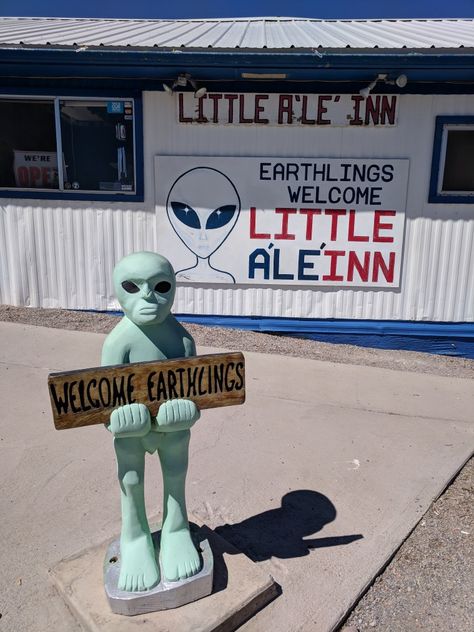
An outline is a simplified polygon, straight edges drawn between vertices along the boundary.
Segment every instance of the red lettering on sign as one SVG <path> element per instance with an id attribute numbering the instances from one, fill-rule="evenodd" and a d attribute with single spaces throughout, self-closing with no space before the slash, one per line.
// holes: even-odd
<path id="1" fill-rule="evenodd" d="M 261 118 L 260 115 L 264 111 L 265 107 L 260 105 L 260 100 L 268 100 L 269 95 L 261 95 L 259 94 L 255 96 L 255 102 L 254 119 L 255 123 L 268 124 L 270 119 L 266 118 Z"/>
<path id="2" fill-rule="evenodd" d="M 355 235 L 355 217 L 356 215 L 355 210 L 349 210 L 349 220 L 348 237 L 348 241 L 365 242 L 369 241 L 369 236 Z"/>
<path id="3" fill-rule="evenodd" d="M 288 223 L 290 214 L 296 214 L 298 210 L 291 208 L 276 208 L 274 213 L 282 214 L 282 223 L 281 228 L 282 232 L 274 235 L 274 239 L 285 240 L 295 240 L 295 234 L 291 233 L 288 233 Z"/>
<path id="4" fill-rule="evenodd" d="M 217 124 L 219 120 L 218 115 L 218 101 L 222 98 L 222 94 L 208 94 L 209 100 L 210 98 L 213 102 L 213 113 L 212 122 Z"/>
<path id="5" fill-rule="evenodd" d="M 203 102 L 207 97 L 207 95 L 203 95 L 205 96 L 199 98 L 198 101 L 198 115 L 196 121 L 196 122 L 201 123 L 207 123 L 208 121 L 207 117 L 204 116 L 203 111 Z"/>
<path id="6" fill-rule="evenodd" d="M 42 180 L 42 184 L 45 189 L 49 184 L 50 182 L 50 173 L 51 171 L 49 167 L 43 167 L 41 168 Z"/>
<path id="7" fill-rule="evenodd" d="M 250 211 L 250 239 L 270 239 L 272 236 L 268 233 L 256 233 L 256 208 L 251 206 Z"/>
<path id="8" fill-rule="evenodd" d="M 372 282 L 378 282 L 379 276 L 379 271 L 381 270 L 387 282 L 393 282 L 394 277 L 395 263 L 395 258 L 396 252 L 389 252 L 389 260 L 388 267 L 383 257 L 383 253 L 377 251 L 374 252 L 372 277 Z"/>
<path id="9" fill-rule="evenodd" d="M 369 276 L 370 256 L 370 252 L 365 251 L 364 256 L 364 260 L 363 265 L 358 258 L 357 254 L 353 251 L 349 251 L 348 256 L 348 267 L 347 280 L 352 283 L 354 276 L 354 271 L 356 269 L 361 281 L 367 282 Z"/>
<path id="10" fill-rule="evenodd" d="M 351 95 L 351 99 L 353 102 L 353 118 L 349 121 L 349 125 L 362 125 L 363 123 L 362 119 L 360 115 L 360 105 L 364 98 L 360 95 Z"/>
<path id="11" fill-rule="evenodd" d="M 21 187 L 29 187 L 29 177 L 28 168 L 24 166 L 19 166 L 17 170 L 18 178 Z"/>
<path id="12" fill-rule="evenodd" d="M 278 124 L 284 124 L 284 115 L 286 115 L 286 124 L 292 124 L 293 116 L 293 95 L 280 95 L 279 97 L 278 120 Z"/>
<path id="13" fill-rule="evenodd" d="M 381 230 L 393 230 L 393 223 L 382 223 L 380 219 L 384 216 L 395 216 L 397 211 L 391 210 L 377 210 L 374 214 L 373 239 L 374 242 L 381 242 L 390 243 L 394 241 L 393 236 L 381 236 L 380 233 Z"/>
<path id="14" fill-rule="evenodd" d="M 372 119 L 373 125 L 379 125 L 380 109 L 380 95 L 373 96 L 369 95 L 366 100 L 365 125 L 369 125 Z"/>
<path id="15" fill-rule="evenodd" d="M 318 98 L 317 122 L 318 125 L 329 125 L 332 120 L 323 118 L 323 115 L 327 112 L 327 108 L 324 105 L 324 101 L 328 100 L 332 100 L 332 96 L 326 95 L 320 95 Z"/>
<path id="16" fill-rule="evenodd" d="M 249 118 L 251 119 L 245 118 L 245 95 L 241 94 L 240 96 L 239 94 L 239 123 L 253 123 L 253 118 Z"/>
<path id="17" fill-rule="evenodd" d="M 325 215 L 329 215 L 331 218 L 331 241 L 337 241 L 338 224 L 338 220 L 340 216 L 346 215 L 346 209 L 325 209 Z"/>
<path id="18" fill-rule="evenodd" d="M 37 185 L 37 182 L 39 182 L 41 178 L 41 169 L 35 166 L 33 166 L 29 168 L 30 172 L 30 186 L 34 186 L 33 187 Z"/>
<path id="19" fill-rule="evenodd" d="M 389 104 L 389 97 L 385 95 L 382 98 L 380 118 L 382 124 L 389 123 L 387 124 L 394 125 L 395 123 L 396 106 L 397 98 L 396 94 L 390 97 L 391 101 Z"/>
<path id="20" fill-rule="evenodd" d="M 304 124 L 310 124 L 314 125 L 316 122 L 316 120 L 307 117 L 307 106 L 308 98 L 306 95 L 302 96 L 302 108 L 301 123 Z"/>
<path id="21" fill-rule="evenodd" d="M 330 273 L 327 275 L 323 275 L 322 279 L 329 281 L 342 281 L 344 276 L 336 274 L 337 270 L 338 258 L 345 255 L 347 251 L 336 251 L 326 250 L 323 255 L 331 257 L 330 268 Z"/>
<path id="22" fill-rule="evenodd" d="M 302 208 L 298 211 L 303 215 L 306 215 L 306 240 L 311 240 L 313 235 L 313 216 L 321 214 L 321 209 Z"/>
<path id="23" fill-rule="evenodd" d="M 179 122 L 182 123 L 191 123 L 193 119 L 190 117 L 185 117 L 184 114 L 184 94 L 182 93 L 178 93 L 179 115 Z"/>
<path id="24" fill-rule="evenodd" d="M 228 123 L 233 123 L 234 119 L 234 102 L 238 97 L 238 95 L 234 94 L 225 94 L 224 97 L 228 102 Z"/>

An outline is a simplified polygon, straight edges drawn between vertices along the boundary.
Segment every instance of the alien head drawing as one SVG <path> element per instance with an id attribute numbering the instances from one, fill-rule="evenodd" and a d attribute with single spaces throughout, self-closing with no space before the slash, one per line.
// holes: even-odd
<path id="1" fill-rule="evenodd" d="M 241 209 L 241 203 L 236 188 L 228 177 L 216 169 L 208 167 L 196 167 L 182 174 L 173 184 L 167 198 L 167 213 L 173 229 L 184 244 L 196 257 L 195 265 L 177 272 L 177 279 L 184 280 L 218 282 L 236 282 L 232 274 L 213 267 L 210 261 L 211 256 L 220 248 L 235 226 Z"/>

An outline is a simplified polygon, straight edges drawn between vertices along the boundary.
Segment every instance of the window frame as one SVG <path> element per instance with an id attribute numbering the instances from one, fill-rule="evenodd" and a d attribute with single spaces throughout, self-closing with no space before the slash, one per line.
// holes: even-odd
<path id="1" fill-rule="evenodd" d="M 62 153 L 62 144 L 60 114 L 60 102 L 65 100 L 86 101 L 133 101 L 133 134 L 134 170 L 135 188 L 134 192 L 86 191 L 80 191 L 64 189 L 24 188 L 14 188 L 0 187 L 0 198 L 50 199 L 55 200 L 75 200 L 129 202 L 144 202 L 143 163 L 143 122 L 142 99 L 141 93 L 123 94 L 111 96 L 100 94 L 72 94 L 68 93 L 46 94 L 25 94 L 15 91 L 15 93 L 0 93 L 0 101 L 11 100 L 34 101 L 43 100 L 53 104 L 56 139 L 56 152 L 59 157 Z M 61 182 L 62 168 L 58 159 L 58 176 Z"/>
<path id="2" fill-rule="evenodd" d="M 437 116 L 435 122 L 435 128 L 432 159 L 430 185 L 428 202 L 433 203 L 474 204 L 474 191 L 447 191 L 443 192 L 442 188 L 444 175 L 444 170 L 446 158 L 447 140 L 449 130 L 457 129 L 459 131 L 466 130 L 470 130 L 474 131 L 474 115 L 472 116 Z"/>

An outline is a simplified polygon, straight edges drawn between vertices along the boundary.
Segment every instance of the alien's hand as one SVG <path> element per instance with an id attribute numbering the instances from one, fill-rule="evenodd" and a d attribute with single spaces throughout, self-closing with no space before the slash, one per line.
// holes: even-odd
<path id="1" fill-rule="evenodd" d="M 134 403 L 122 406 L 116 409 L 111 413 L 110 422 L 108 428 L 114 436 L 121 438 L 124 437 L 141 437 L 146 435 L 150 431 L 151 421 L 149 410 L 144 404 Z"/>
<path id="2" fill-rule="evenodd" d="M 171 432 L 190 429 L 200 417 L 200 412 L 194 401 L 183 399 L 173 399 L 165 402 L 160 406 L 156 420 L 156 425 L 154 429 L 159 432 Z"/>

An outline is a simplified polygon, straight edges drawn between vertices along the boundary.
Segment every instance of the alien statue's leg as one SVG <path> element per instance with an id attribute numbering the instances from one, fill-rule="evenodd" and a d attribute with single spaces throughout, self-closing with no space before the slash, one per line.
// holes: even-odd
<path id="1" fill-rule="evenodd" d="M 144 466 L 145 452 L 140 438 L 115 438 L 114 443 L 117 458 L 118 474 L 121 490 L 122 527 L 121 534 L 121 568 L 118 587 L 122 590 L 131 591 L 143 591 L 151 588 L 159 582 L 159 571 L 145 510 L 144 495 Z"/>
<path id="2" fill-rule="evenodd" d="M 185 482 L 188 464 L 188 453 L 190 434 L 190 430 L 163 433 L 158 450 L 163 474 L 164 490 L 164 502 L 160 552 L 162 568 L 165 578 L 169 581 L 176 581 L 190 577 L 199 572 L 201 565 L 200 557 L 191 539 L 185 501 Z"/>

